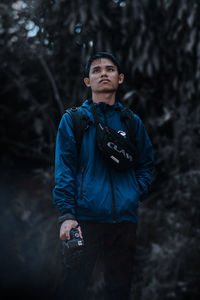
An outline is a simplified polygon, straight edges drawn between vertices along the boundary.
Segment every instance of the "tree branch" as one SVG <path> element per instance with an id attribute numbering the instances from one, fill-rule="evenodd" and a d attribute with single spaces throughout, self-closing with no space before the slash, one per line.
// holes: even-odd
<path id="1" fill-rule="evenodd" d="M 50 82 L 53 89 L 55 99 L 57 103 L 58 108 L 60 113 L 60 115 L 62 115 L 64 111 L 64 107 L 62 103 L 61 97 L 60 97 L 58 89 L 56 85 L 56 83 L 52 74 L 52 73 L 49 68 L 46 62 L 42 56 L 40 54 L 39 59 L 40 60 L 42 67 L 43 67 L 46 74 Z"/>

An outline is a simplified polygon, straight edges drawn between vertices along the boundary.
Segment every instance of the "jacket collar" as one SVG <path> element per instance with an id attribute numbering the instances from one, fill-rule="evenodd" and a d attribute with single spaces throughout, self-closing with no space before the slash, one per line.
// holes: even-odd
<path id="1" fill-rule="evenodd" d="M 106 109 L 117 110 L 121 111 L 123 109 L 123 105 L 118 101 L 116 101 L 113 105 L 109 105 L 103 102 L 95 103 L 93 104 L 97 107 L 101 107 L 99 108 Z M 90 99 L 88 100 L 86 100 L 82 105 L 82 107 L 86 107 L 89 108 L 89 106 L 94 102 Z"/>

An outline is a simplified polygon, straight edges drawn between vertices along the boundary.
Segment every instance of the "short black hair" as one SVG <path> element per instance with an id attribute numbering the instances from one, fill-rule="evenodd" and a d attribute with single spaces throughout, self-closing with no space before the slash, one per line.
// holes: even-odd
<path id="1" fill-rule="evenodd" d="M 85 66 L 84 71 L 84 77 L 89 77 L 90 68 L 93 61 L 97 59 L 103 58 L 107 58 L 111 60 L 116 66 L 118 70 L 119 75 L 121 72 L 121 68 L 120 64 L 118 60 L 115 56 L 110 53 L 106 52 L 99 52 L 97 53 L 89 58 L 89 59 Z"/>

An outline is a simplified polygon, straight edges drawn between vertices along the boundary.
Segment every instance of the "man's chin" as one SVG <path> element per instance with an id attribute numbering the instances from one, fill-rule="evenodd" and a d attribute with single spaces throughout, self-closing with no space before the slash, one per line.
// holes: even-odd
<path id="1" fill-rule="evenodd" d="M 116 89 L 111 88 L 107 87 L 104 88 L 98 91 L 100 93 L 112 93 L 116 92 Z"/>

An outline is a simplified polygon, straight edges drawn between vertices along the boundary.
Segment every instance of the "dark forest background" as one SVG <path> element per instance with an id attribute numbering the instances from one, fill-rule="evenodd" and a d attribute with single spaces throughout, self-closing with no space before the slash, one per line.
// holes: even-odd
<path id="1" fill-rule="evenodd" d="M 196 0 L 128 0 L 124 1 L 116 0 L 45 0 L 41 1 L 31 0 L 16 1 L 1 0 L 0 7 L 0 134 L 0 167 L 1 229 L 1 255 L 0 259 L 1 271 L 1 299 L 10 299 L 14 296 L 30 299 L 57 299 L 54 294 L 62 277 L 61 266 L 60 243 L 58 237 L 57 211 L 52 204 L 52 197 L 54 162 L 54 150 L 57 128 L 63 112 L 71 106 L 80 105 L 89 95 L 82 82 L 84 65 L 89 56 L 98 51 L 112 52 L 121 62 L 125 80 L 119 94 L 120 101 L 139 115 L 145 124 L 154 146 L 156 163 L 153 179 L 153 186 L 149 197 L 140 207 L 140 218 L 133 284 L 133 300 L 197 300 L 200 296 L 199 286 L 200 278 L 199 242 L 200 232 L 199 203 L 200 181 L 200 56 L 200 2 Z M 93 299 L 100 291 L 103 281 L 100 261 L 94 275 Z"/>

